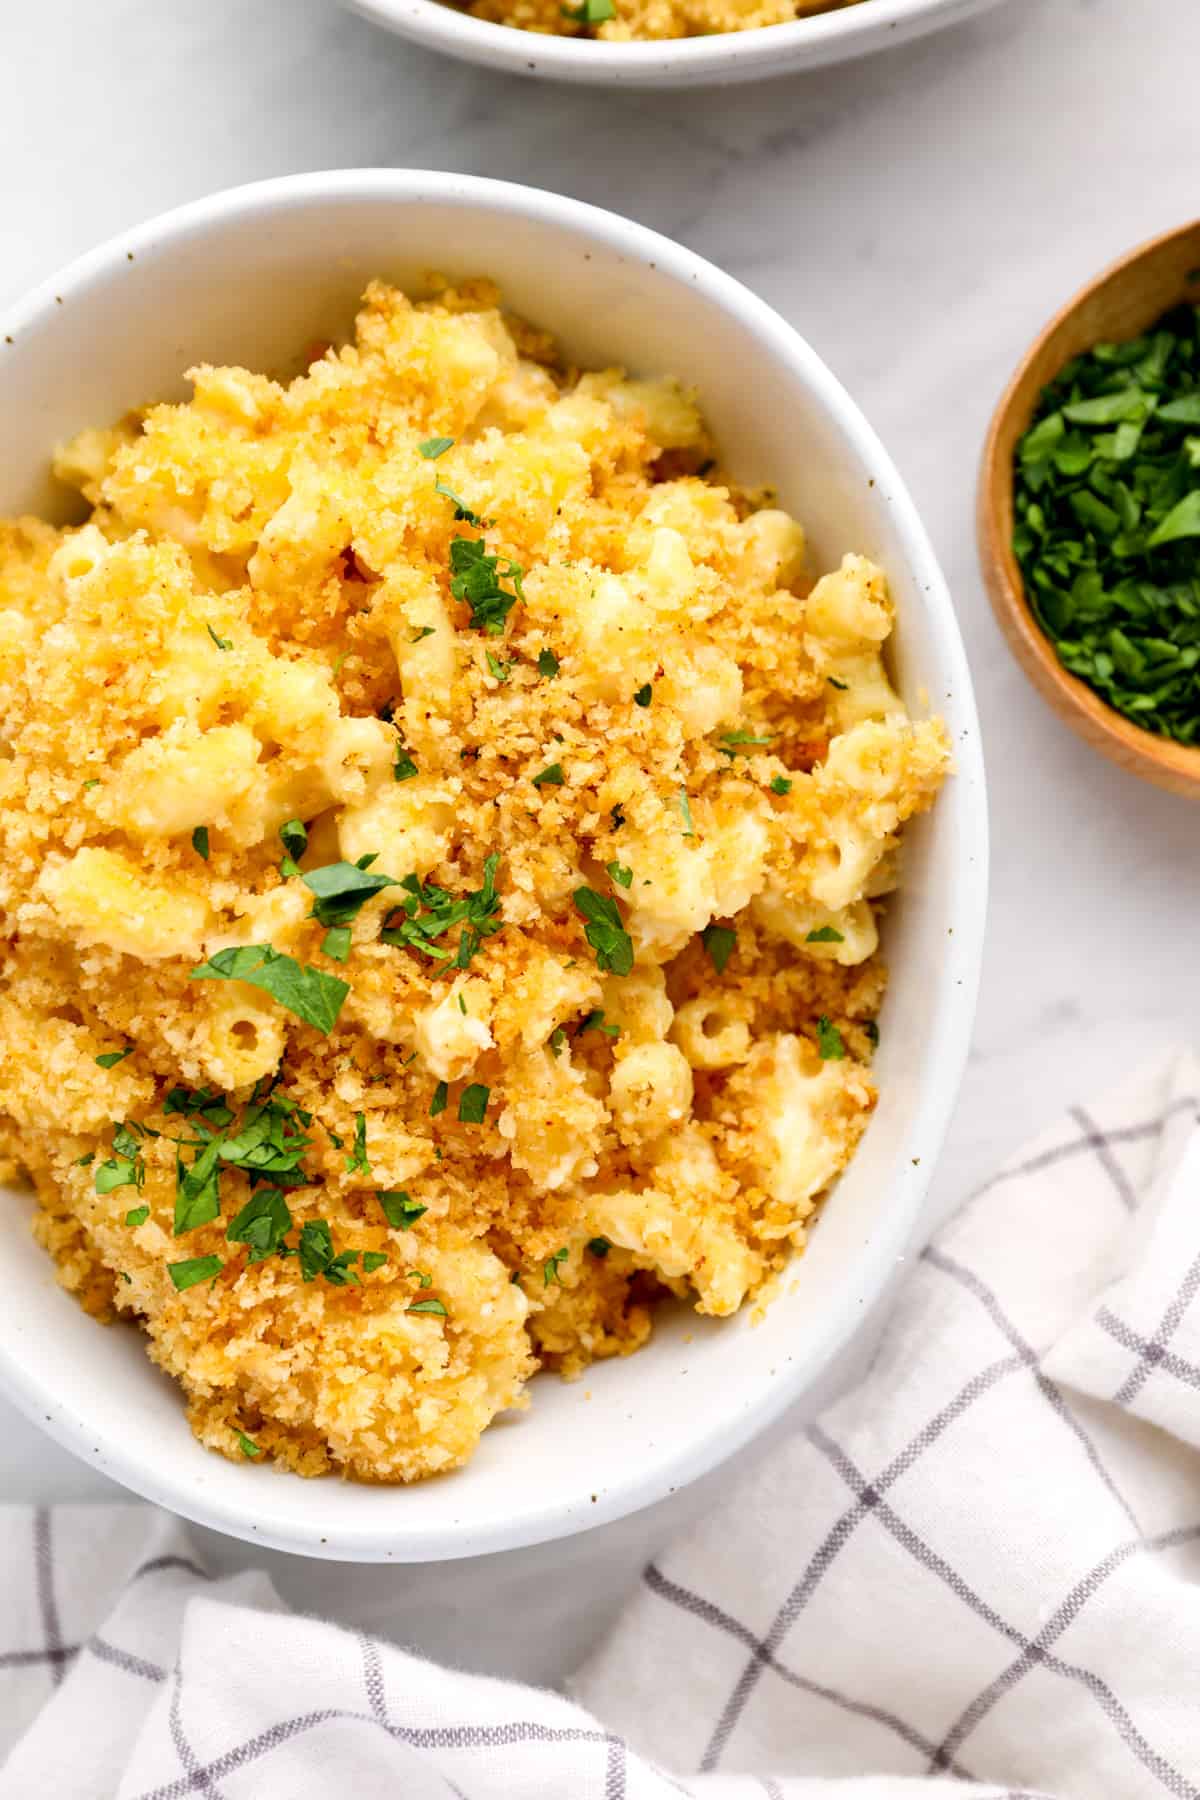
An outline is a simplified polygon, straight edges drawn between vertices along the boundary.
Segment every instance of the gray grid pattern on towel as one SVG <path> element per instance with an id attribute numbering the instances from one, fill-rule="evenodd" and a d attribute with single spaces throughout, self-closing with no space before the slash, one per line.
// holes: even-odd
<path id="1" fill-rule="evenodd" d="M 1123 1670 L 1108 1618 L 1124 1619 L 1146 1570 L 1165 1565 L 1149 1582 L 1175 1598 L 1200 1652 L 1200 1627 L 1177 1561 L 1200 1573 L 1200 1465 L 1176 1442 L 1149 1443 L 1125 1415 L 1148 1382 L 1163 1376 L 1200 1388 L 1200 1363 L 1170 1349 L 1177 1335 L 1200 1328 L 1200 1208 L 1191 1224 L 1191 1256 L 1139 1335 L 1106 1306 L 1112 1274 L 1156 1236 L 1156 1218 L 1175 1198 L 1170 1175 L 1197 1124 L 1197 1071 L 1184 1060 L 1129 1098 L 1070 1113 L 1076 1132 L 1053 1131 L 990 1181 L 919 1260 L 864 1387 L 815 1424 L 726 1511 L 727 1557 L 710 1525 L 650 1567 L 632 1617 L 576 1684 L 580 1696 L 599 1708 L 700 1630 L 710 1635 L 705 1703 L 686 1738 L 639 1737 L 621 1711 L 609 1715 L 649 1748 L 695 1758 L 701 1770 L 737 1769 L 770 1750 L 785 1708 L 817 1768 L 851 1729 L 863 1747 L 861 1768 L 980 1781 L 1011 1773 L 1058 1794 L 1165 1794 L 1200 1800 L 1200 1704 L 1192 1711 L 1190 1739 L 1158 1723 L 1166 1708 Z M 1081 1526 L 1078 1543 L 1056 1546 L 1056 1586 L 1021 1579 L 1047 1523 L 1026 1485 L 1056 1483 L 1069 1494 Z M 1126 1348 L 1125 1379 L 1097 1388 L 1074 1363 L 1051 1375 L 1045 1352 L 1072 1331 L 1082 1321 Z M 1031 1281 L 1011 1250 L 1024 1234 L 1033 1246 L 1053 1208 L 1075 1241 L 1066 1302 L 1055 1297 L 1043 1269 Z M 840 1614 L 861 1612 L 853 1588 L 885 1573 L 879 1608 L 898 1637 L 879 1642 L 859 1619 L 868 1654 L 854 1660 L 829 1653 Z M 1093 1748 L 1094 1774 L 1070 1769 L 1066 1743 L 1082 1733 Z M 909 1679 L 905 1661 L 932 1639 L 934 1679 Z M 956 1471 L 967 1467 L 979 1530 L 955 1503 Z M 644 1655 L 622 1678 L 612 1662 L 640 1628 Z M 740 1515 L 759 1550 L 747 1558 L 730 1528 Z M 780 1530 L 779 1493 L 802 1495 Z M 1031 1729 L 1047 1732 L 1042 1756 L 1023 1739 Z M 1036 1444 L 1037 1465 L 1021 1465 L 1021 1445 Z M 1062 1726 L 1060 1765 L 1053 1752 L 1056 1715 Z"/>

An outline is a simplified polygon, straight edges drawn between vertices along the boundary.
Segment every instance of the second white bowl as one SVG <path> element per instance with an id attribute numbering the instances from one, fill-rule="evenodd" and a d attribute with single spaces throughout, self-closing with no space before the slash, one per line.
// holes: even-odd
<path id="1" fill-rule="evenodd" d="M 745 288 L 675 244 L 617 217 L 547 193 L 449 174 L 353 170 L 296 177 L 217 195 L 166 216 L 86 256 L 0 321 L 0 515 L 62 507 L 47 467 L 53 444 L 149 400 L 184 394 L 183 370 L 203 360 L 289 373 L 306 344 L 347 330 L 362 286 L 374 275 L 413 286 L 429 270 L 496 277 L 508 304 L 555 332 L 580 364 L 674 373 L 696 388 L 731 469 L 747 484 L 770 483 L 808 529 L 817 568 L 860 550 L 887 568 L 898 605 L 895 674 L 910 708 L 942 711 L 954 740 L 958 769 L 933 812 L 909 829 L 903 890 L 888 916 L 884 945 L 892 973 L 877 1062 L 881 1101 L 853 1164 L 832 1195 L 807 1252 L 758 1327 L 746 1315 L 720 1322 L 674 1313 L 635 1358 L 598 1365 L 577 1385 L 539 1377 L 529 1413 L 491 1429 L 466 1470 L 404 1490 L 315 1481 L 217 1458 L 192 1439 L 177 1389 L 152 1366 L 134 1329 L 101 1329 L 60 1289 L 28 1230 L 29 1196 L 0 1192 L 0 1387 L 55 1437 L 120 1482 L 183 1515 L 249 1540 L 314 1555 L 362 1561 L 423 1560 L 477 1554 L 568 1534 L 647 1505 L 731 1456 L 824 1370 L 888 1280 L 915 1224 L 965 1063 L 979 965 L 986 893 L 986 809 L 974 702 L 953 608 L 924 531 L 886 453 L 848 396 L 801 336 Z"/>

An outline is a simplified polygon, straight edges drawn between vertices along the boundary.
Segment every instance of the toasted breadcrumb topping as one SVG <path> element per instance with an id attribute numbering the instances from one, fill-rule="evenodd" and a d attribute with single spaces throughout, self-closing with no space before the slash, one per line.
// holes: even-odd
<path id="1" fill-rule="evenodd" d="M 198 1438 L 234 1459 L 253 1447 L 296 1472 L 404 1482 L 463 1463 L 496 1413 L 520 1405 L 539 1366 L 569 1374 L 643 1344 L 664 1293 L 725 1316 L 777 1279 L 863 1130 L 876 1097 L 868 1069 L 884 982 L 875 923 L 904 821 L 930 804 L 949 764 L 942 723 L 910 720 L 881 661 L 893 614 L 884 574 L 856 555 L 811 585 L 800 524 L 724 478 L 695 401 L 674 382 L 563 368 L 549 338 L 503 312 L 495 288 L 477 281 L 417 303 L 378 282 L 368 289 L 353 343 L 322 350 L 290 386 L 235 367 L 192 370 L 193 398 L 78 437 L 56 460 L 90 509 L 86 524 L 0 523 L 0 1105 L 0 1157 L 33 1178 L 41 1204 L 35 1228 L 65 1284 L 96 1317 L 136 1319 L 156 1361 L 180 1381 Z M 266 945 L 319 990 L 332 1021 L 229 971 L 228 952 Z M 389 884 L 320 919 L 305 875 L 362 862 Z M 274 1173 L 247 1148 L 256 1116 L 297 1152 Z M 251 1201 L 289 1220 L 259 1256 L 242 1215 Z M 457 923 L 414 948 L 412 925 L 458 903 Z M 190 1170 L 219 1138 L 210 1186 Z"/>

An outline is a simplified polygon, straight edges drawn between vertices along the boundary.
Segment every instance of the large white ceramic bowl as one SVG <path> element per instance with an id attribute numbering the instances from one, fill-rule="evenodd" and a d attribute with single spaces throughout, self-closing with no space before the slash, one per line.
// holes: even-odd
<path id="1" fill-rule="evenodd" d="M 613 43 L 570 36 L 549 36 L 482 21 L 441 0 L 343 0 L 345 4 L 385 28 L 458 58 L 519 74 L 584 84 L 641 87 L 680 87 L 730 84 L 822 67 L 912 39 L 980 12 L 998 0 L 873 0 L 762 29 L 654 42 Z"/>
<path id="2" fill-rule="evenodd" d="M 747 483 L 771 482 L 809 529 L 818 568 L 855 548 L 888 569 L 899 606 L 895 675 L 912 707 L 941 709 L 953 734 L 959 770 L 936 807 L 909 835 L 904 888 L 886 923 L 892 982 L 881 1023 L 880 1103 L 852 1167 L 833 1193 L 810 1246 L 761 1324 L 667 1316 L 651 1344 L 634 1358 L 598 1365 L 578 1384 L 538 1377 L 529 1412 L 493 1426 L 467 1469 L 408 1489 L 318 1481 L 220 1459 L 192 1439 L 177 1389 L 151 1365 L 135 1328 L 100 1328 L 59 1287 L 29 1232 L 30 1196 L 0 1191 L 0 1387 L 58 1440 L 128 1487 L 186 1516 L 248 1540 L 335 1559 L 421 1561 L 513 1547 L 575 1532 L 650 1503 L 730 1457 L 824 1370 L 890 1277 L 915 1223 L 960 1080 L 971 1025 L 986 899 L 985 790 L 972 691 L 952 605 L 922 526 L 889 458 L 851 400 L 798 332 L 737 282 L 674 244 L 610 214 L 543 192 L 454 175 L 380 170 L 307 175 L 226 192 L 168 215 L 88 254 L 0 320 L 0 514 L 64 507 L 47 470 L 52 445 L 88 424 L 109 421 L 140 402 L 183 394 L 182 370 L 203 359 L 287 372 L 301 347 L 347 328 L 361 287 L 374 274 L 413 284 L 426 270 L 494 275 L 511 305 L 553 330 L 581 363 L 673 372 L 696 386 L 733 469 Z"/>

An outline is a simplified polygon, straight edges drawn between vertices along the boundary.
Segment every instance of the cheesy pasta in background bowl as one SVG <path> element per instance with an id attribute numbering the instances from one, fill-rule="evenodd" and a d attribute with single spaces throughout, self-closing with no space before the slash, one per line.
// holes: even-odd
<path id="1" fill-rule="evenodd" d="M 219 196 L 76 266 L 11 329 L 0 364 L 6 432 L 36 394 L 54 483 L 25 441 L 21 478 L 0 496 L 0 686 L 3 696 L 5 983 L 0 991 L 0 1152 L 37 1184 L 34 1229 L 73 1302 L 26 1237 L 31 1200 L 18 1184 L 5 1202 L 0 1258 L 19 1298 L 0 1331 L 0 1370 L 16 1399 L 138 1489 L 211 1524 L 318 1554 L 384 1559 L 472 1552 L 555 1535 L 644 1503 L 722 1458 L 819 1372 L 871 1297 L 912 1220 L 962 1058 L 974 979 L 985 855 L 974 724 L 961 654 L 934 564 L 881 451 L 806 345 L 727 278 L 653 236 L 583 207 L 499 184 L 382 172 L 305 178 Z M 73 388 L 55 375 L 57 322 L 77 309 L 94 353 Z M 86 1313 L 137 1320 L 159 1367 L 176 1377 L 198 1445 L 132 1330 L 100 1331 Z M 809 1221 L 830 1183 L 851 1164 L 806 1249 Z M 197 293 L 157 331 L 164 296 Z M 256 301 L 231 318 L 224 282 Z"/>

